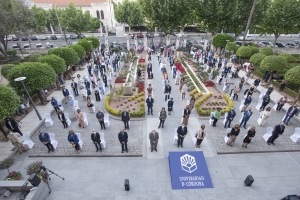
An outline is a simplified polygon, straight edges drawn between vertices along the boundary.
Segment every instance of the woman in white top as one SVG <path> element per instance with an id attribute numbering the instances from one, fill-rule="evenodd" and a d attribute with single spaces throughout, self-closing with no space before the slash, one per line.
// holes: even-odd
<path id="1" fill-rule="evenodd" d="M 260 126 L 264 126 L 264 125 L 266 121 L 269 117 L 271 113 L 271 107 L 268 107 L 263 113 L 262 117 L 259 123 Z"/>
<path id="2" fill-rule="evenodd" d="M 87 92 L 83 86 L 81 86 L 80 89 L 80 93 L 82 96 L 84 101 L 86 101 L 87 96 Z"/>
<path id="3" fill-rule="evenodd" d="M 200 148 L 200 146 L 206 135 L 205 125 L 201 125 L 201 128 L 197 131 L 196 136 L 197 139 L 196 148 Z"/>

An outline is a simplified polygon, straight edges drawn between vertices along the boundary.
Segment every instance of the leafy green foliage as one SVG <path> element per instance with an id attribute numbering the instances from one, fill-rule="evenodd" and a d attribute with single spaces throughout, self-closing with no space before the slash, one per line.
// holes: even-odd
<path id="1" fill-rule="evenodd" d="M 284 77 L 288 82 L 293 84 L 296 85 L 300 86 L 300 81 L 299 77 L 300 73 L 300 66 L 295 66 L 297 67 L 294 67 L 287 71 Z"/>
<path id="2" fill-rule="evenodd" d="M 48 64 L 37 62 L 25 62 L 21 64 L 20 64 L 13 68 L 9 74 L 8 80 L 9 80 L 10 85 L 16 89 L 18 91 L 23 88 L 22 84 L 19 82 L 14 81 L 15 78 L 21 77 L 25 77 L 27 78 L 23 81 L 29 91 L 32 93 L 39 90 L 39 89 L 44 88 L 54 83 L 56 79 L 56 74 L 53 68 L 48 65 Z"/>
<path id="3" fill-rule="evenodd" d="M 65 59 L 63 59 L 56 55 L 52 54 L 50 55 L 46 55 L 42 57 L 41 56 L 38 60 L 38 62 L 45 63 L 52 67 L 55 70 L 56 74 L 60 74 L 64 72 L 66 69 L 66 64 L 64 60 Z"/>
<path id="4" fill-rule="evenodd" d="M 260 68 L 265 69 L 263 70 L 274 71 L 278 71 L 284 68 L 287 64 L 286 59 L 280 56 L 271 55 L 266 57 L 261 61 Z"/>
<path id="5" fill-rule="evenodd" d="M 33 54 L 31 55 L 30 56 L 28 60 L 30 62 L 37 62 L 40 57 L 41 59 L 42 55 L 38 54 Z"/>
<path id="6" fill-rule="evenodd" d="M 92 41 L 93 48 L 98 48 L 100 46 L 100 42 L 98 38 L 97 40 L 97 38 L 92 36 L 89 36 L 85 38 L 86 40 L 91 41 Z"/>
<path id="7" fill-rule="evenodd" d="M 88 41 L 90 40 L 88 40 L 84 38 L 84 39 L 79 40 L 77 44 L 83 47 L 85 51 L 85 52 L 89 52 L 92 51 L 92 47 L 93 45 Z"/>
<path id="8" fill-rule="evenodd" d="M 251 56 L 257 53 L 259 53 L 259 48 L 255 46 L 249 46 L 251 52 Z"/>
<path id="9" fill-rule="evenodd" d="M 5 64 L 7 65 L 3 65 L 1 69 L 1 73 L 7 80 L 8 76 L 8 75 L 13 67 L 17 66 L 16 65 L 10 64 Z"/>
<path id="10" fill-rule="evenodd" d="M 73 45 L 69 45 L 68 48 L 72 48 L 77 54 L 77 55 L 80 59 L 84 57 L 86 54 L 85 50 L 81 45 L 75 44 L 71 44 Z"/>
<path id="11" fill-rule="evenodd" d="M 14 158 L 8 158 L 4 159 L 4 160 L 0 162 L 0 170 L 2 170 L 7 169 L 9 173 L 9 166 L 10 168 L 13 164 L 14 166 L 15 161 Z"/>
<path id="12" fill-rule="evenodd" d="M 236 55 L 241 57 L 244 58 L 250 58 L 251 54 L 251 49 L 247 46 L 242 46 L 236 51 Z"/>
<path id="13" fill-rule="evenodd" d="M 291 54 L 287 53 L 282 53 L 278 55 L 281 56 L 285 58 L 287 62 L 292 62 L 294 58 Z"/>
<path id="14" fill-rule="evenodd" d="M 134 1 L 125 0 L 120 3 L 117 4 L 113 2 L 114 8 L 114 12 L 116 21 L 123 24 L 127 24 L 129 27 L 136 26 L 140 26 L 143 22 L 144 21 L 143 18 L 141 8 L 138 2 Z"/>
<path id="15" fill-rule="evenodd" d="M 16 56 L 17 54 L 16 50 L 14 49 L 10 50 L 7 50 L 6 52 L 8 56 Z"/>
<path id="16" fill-rule="evenodd" d="M 253 63 L 253 65 L 257 67 L 260 66 L 261 61 L 266 57 L 266 55 L 261 53 L 257 53 L 251 56 L 249 61 L 252 63 Z"/>
<path id="17" fill-rule="evenodd" d="M 100 26 L 100 21 L 97 19 L 93 19 L 90 14 L 88 10 L 83 13 L 82 9 L 80 8 L 75 7 L 73 3 L 70 3 L 66 8 L 61 11 L 60 21 L 62 27 L 71 32 L 73 32 L 80 36 L 82 32 L 87 31 L 92 27 L 95 28 L 95 21 L 98 20 L 99 24 L 98 29 Z"/>
<path id="18" fill-rule="evenodd" d="M 15 113 L 17 107 L 18 108 L 20 105 L 20 98 L 15 91 L 11 87 L 3 86 L 5 85 L 0 85 L 0 119 L 4 119 L 4 118 L 9 116 L 13 113 Z"/>
<path id="19" fill-rule="evenodd" d="M 29 27 L 30 28 L 35 32 L 37 33 L 41 33 L 45 28 L 47 22 L 46 18 L 47 16 L 46 12 L 43 8 L 39 8 L 34 5 L 31 9 L 33 13 L 33 17 L 34 16 L 30 22 Z"/>
<path id="20" fill-rule="evenodd" d="M 265 47 L 261 49 L 260 52 L 261 53 L 266 55 L 267 56 L 273 55 L 273 49 L 269 47 Z"/>
<path id="21" fill-rule="evenodd" d="M 229 42 L 233 42 L 235 40 L 232 37 L 227 34 L 219 34 L 214 37 L 212 42 L 213 46 L 217 47 L 221 47 L 225 48 L 225 47 L 227 43 L 226 39 L 227 40 L 229 40 Z"/>
<path id="22" fill-rule="evenodd" d="M 275 44 L 276 42 L 278 37 L 282 34 L 288 34 L 295 31 L 299 31 L 300 19 L 299 21 L 300 15 L 300 11 L 299 13 L 300 5 L 300 1 L 296 0 L 273 0 L 268 8 L 266 12 L 266 16 L 263 18 L 262 33 L 273 33 L 275 37 Z"/>
<path id="23" fill-rule="evenodd" d="M 227 50 L 231 51 L 236 52 L 237 48 L 237 46 L 235 42 L 228 42 L 226 46 L 226 50 Z"/>
<path id="24" fill-rule="evenodd" d="M 66 65 L 77 64 L 78 62 L 78 56 L 76 52 L 71 48 L 67 48 L 61 47 L 63 48 L 53 48 L 48 51 L 48 54 L 52 54 L 56 55 L 60 57 L 65 60 Z"/>

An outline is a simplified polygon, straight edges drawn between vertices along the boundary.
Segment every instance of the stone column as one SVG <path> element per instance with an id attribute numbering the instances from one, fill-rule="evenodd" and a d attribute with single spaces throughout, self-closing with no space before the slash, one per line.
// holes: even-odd
<path id="1" fill-rule="evenodd" d="M 128 52 L 130 49 L 130 41 L 129 37 L 126 37 L 127 47 Z"/>
<path id="2" fill-rule="evenodd" d="M 137 38 L 136 35 L 134 39 L 135 49 L 134 49 L 136 52 L 137 48 Z"/>
<path id="3" fill-rule="evenodd" d="M 144 36 L 144 50 L 146 50 L 148 45 L 147 44 L 147 38 L 148 37 Z"/>
<path id="4" fill-rule="evenodd" d="M 166 37 L 166 44 L 167 46 L 170 45 L 170 37 L 169 33 Z"/>
<path id="5" fill-rule="evenodd" d="M 187 39 L 185 36 L 184 39 L 183 47 L 186 47 Z"/>

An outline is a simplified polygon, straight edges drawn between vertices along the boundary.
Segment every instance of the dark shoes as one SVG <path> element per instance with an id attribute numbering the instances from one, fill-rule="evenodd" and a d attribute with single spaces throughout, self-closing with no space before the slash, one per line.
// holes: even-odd
<path id="1" fill-rule="evenodd" d="M 154 150 L 157 152 L 157 149 Z"/>
<path id="2" fill-rule="evenodd" d="M 125 151 L 128 153 L 128 150 Z"/>
<path id="3" fill-rule="evenodd" d="M 98 152 L 100 150 L 98 149 L 95 151 Z"/>
<path id="4" fill-rule="evenodd" d="M 49 154 L 51 150 L 48 150 L 48 152 Z"/>

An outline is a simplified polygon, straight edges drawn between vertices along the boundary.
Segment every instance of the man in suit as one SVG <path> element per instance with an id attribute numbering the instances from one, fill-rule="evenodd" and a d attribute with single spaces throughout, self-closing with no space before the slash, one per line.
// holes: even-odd
<path id="1" fill-rule="evenodd" d="M 76 96 L 80 95 L 78 93 L 77 84 L 78 83 L 74 82 L 74 80 L 72 80 L 71 86 L 75 95 Z"/>
<path id="2" fill-rule="evenodd" d="M 170 95 L 171 93 L 171 85 L 170 87 L 169 83 L 165 86 L 164 91 L 164 93 Z M 167 101 L 167 95 L 165 98 L 165 101 Z"/>
<path id="3" fill-rule="evenodd" d="M 100 108 L 96 114 L 96 117 L 98 120 L 100 124 L 101 128 L 101 130 L 104 129 L 105 131 L 106 127 L 105 129 L 104 117 L 104 113 L 102 112 L 101 112 Z"/>
<path id="4" fill-rule="evenodd" d="M 66 119 L 64 114 L 60 109 L 58 112 L 58 117 L 60 121 L 61 121 L 64 126 L 64 128 L 68 128 L 68 123 L 67 125 Z"/>
<path id="5" fill-rule="evenodd" d="M 17 123 L 14 119 L 8 118 L 6 118 L 6 126 L 9 130 L 13 132 L 17 132 L 22 136 L 23 136 L 22 132 L 21 132 Z"/>
<path id="6" fill-rule="evenodd" d="M 149 62 L 147 68 L 148 80 L 150 76 L 150 72 L 152 72 L 152 64 L 150 63 Z"/>
<path id="7" fill-rule="evenodd" d="M 86 90 L 90 90 L 90 82 L 88 80 L 84 80 L 86 81 L 84 82 Z"/>
<path id="8" fill-rule="evenodd" d="M 153 115 L 153 106 L 154 100 L 150 94 L 146 100 L 147 105 L 148 109 L 148 116 L 151 112 L 151 115 Z"/>
<path id="9" fill-rule="evenodd" d="M 272 137 L 271 135 L 267 141 L 268 146 L 269 145 L 271 144 L 275 145 L 274 142 L 278 137 L 282 135 L 285 129 L 285 124 L 286 123 L 282 122 L 278 125 L 276 125 L 272 133 Z"/>
<path id="10" fill-rule="evenodd" d="M 151 148 L 151 152 L 153 152 L 153 148 L 157 153 L 157 145 L 159 137 L 158 131 L 157 133 L 155 129 L 153 129 L 152 132 L 149 133 L 149 136 Z"/>
<path id="11" fill-rule="evenodd" d="M 125 149 L 128 154 L 127 144 L 128 140 L 128 136 L 127 132 L 125 132 L 123 128 L 121 129 L 120 130 L 120 131 L 118 135 L 118 138 L 121 144 L 122 150 L 121 154 L 122 153 L 124 152 Z"/>
<path id="12" fill-rule="evenodd" d="M 169 99 L 167 104 L 168 106 L 168 115 L 171 115 L 171 113 L 173 109 L 173 102 L 174 104 L 173 99 L 172 97 L 171 99 Z"/>
<path id="13" fill-rule="evenodd" d="M 107 82 L 107 78 L 106 74 L 103 74 L 103 78 L 102 76 L 103 80 L 103 81 L 105 85 L 105 87 L 108 87 Z"/>
<path id="14" fill-rule="evenodd" d="M 64 97 L 66 101 L 68 101 L 69 93 L 68 89 L 64 88 L 66 87 L 64 85 L 62 91 Z M 64 103 L 67 104 L 67 103 L 68 102 Z"/>
<path id="15" fill-rule="evenodd" d="M 251 110 L 253 109 L 250 107 L 249 107 L 247 111 L 244 112 L 242 120 L 240 124 L 240 128 L 241 126 L 244 122 L 244 126 L 243 126 L 246 130 L 246 125 L 248 120 L 249 120 L 253 113 Z"/>
<path id="16" fill-rule="evenodd" d="M 129 123 L 128 123 L 130 119 L 129 113 L 125 110 L 127 109 L 124 109 L 122 113 L 122 120 L 124 123 L 125 131 L 126 129 L 129 130 Z"/>
<path id="17" fill-rule="evenodd" d="M 244 105 L 241 111 L 242 112 L 244 112 L 250 104 L 252 101 L 252 97 L 250 94 L 245 100 Z"/>
<path id="18" fill-rule="evenodd" d="M 287 111 L 285 116 L 283 120 L 283 121 L 287 126 L 289 123 L 291 118 L 296 114 L 297 114 L 299 109 L 298 109 L 296 104 L 293 105 L 295 106 L 291 106 Z"/>
<path id="19" fill-rule="evenodd" d="M 270 95 L 274 90 L 273 84 L 272 86 L 271 84 L 268 88 L 267 93 L 266 91 L 266 95 L 269 95 L 270 97 Z"/>
<path id="20" fill-rule="evenodd" d="M 54 152 L 54 148 L 52 144 L 51 143 L 50 137 L 48 133 L 44 132 L 41 130 L 39 130 L 39 139 L 48 149 L 48 154 L 50 151 Z"/>
<path id="21" fill-rule="evenodd" d="M 228 127 L 229 129 L 230 127 L 230 125 L 232 121 L 236 115 L 236 111 L 235 113 L 234 108 L 232 108 L 231 111 L 228 112 L 225 123 L 224 128 Z"/>
<path id="22" fill-rule="evenodd" d="M 96 152 L 100 151 L 99 150 L 99 148 L 101 153 L 102 151 L 101 142 L 100 135 L 99 133 L 95 131 L 95 129 L 92 130 L 91 139 L 94 144 L 96 148 Z"/>
<path id="23" fill-rule="evenodd" d="M 183 122 L 182 125 L 177 128 L 178 140 L 178 141 L 177 145 L 179 149 L 179 147 L 180 145 L 183 149 L 183 141 L 187 133 L 187 128 L 185 124 Z"/>

